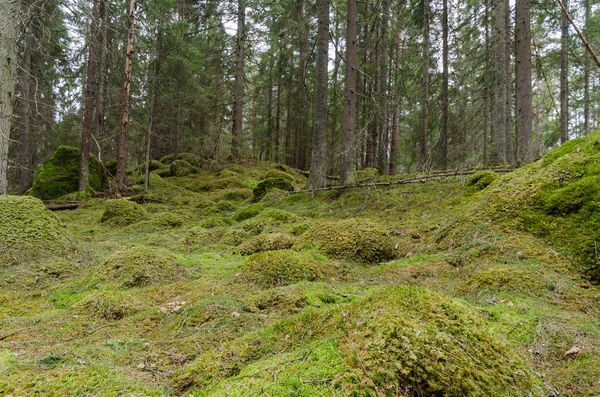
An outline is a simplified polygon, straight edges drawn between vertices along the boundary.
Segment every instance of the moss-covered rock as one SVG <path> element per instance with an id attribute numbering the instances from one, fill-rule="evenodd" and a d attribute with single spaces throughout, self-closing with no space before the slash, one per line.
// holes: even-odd
<path id="1" fill-rule="evenodd" d="M 281 233 L 272 233 L 266 234 L 259 235 L 245 242 L 238 247 L 238 252 L 243 255 L 250 255 L 258 252 L 279 250 L 292 248 L 296 240 L 294 237 Z"/>
<path id="2" fill-rule="evenodd" d="M 260 204 L 250 204 L 236 213 L 233 218 L 237 221 L 240 222 L 254 217 L 260 214 L 264 209 L 264 207 Z"/>
<path id="3" fill-rule="evenodd" d="M 102 292 L 94 292 L 88 295 L 75 304 L 73 308 L 75 312 L 86 315 L 107 320 L 119 320 L 134 312 L 136 305 L 134 298 L 130 295 L 126 293 L 118 291 L 104 291 Z"/>
<path id="4" fill-rule="evenodd" d="M 327 263 L 321 262 L 316 260 L 309 255 L 290 250 L 279 250 L 256 253 L 246 258 L 242 266 L 242 270 L 245 278 L 248 282 L 263 287 L 271 287 L 287 285 L 299 281 L 304 280 L 313 281 L 322 280 L 334 274 L 334 268 Z"/>
<path id="5" fill-rule="evenodd" d="M 142 206 L 132 201 L 120 199 L 113 200 L 106 201 L 105 209 L 100 222 L 115 226 L 125 226 L 145 220 L 148 218 L 148 214 Z"/>
<path id="6" fill-rule="evenodd" d="M 468 192 L 474 193 L 483 190 L 493 182 L 498 179 L 498 174 L 494 172 L 490 171 L 481 171 L 474 174 L 467 180 L 466 185 Z"/>
<path id="7" fill-rule="evenodd" d="M 59 253 L 65 250 L 68 239 L 68 235 L 64 227 L 53 214 L 47 211 L 43 203 L 34 197 L 24 196 L 0 196 L 0 263 L 9 263 L 13 261 L 22 261 L 46 253 Z"/>
<path id="8" fill-rule="evenodd" d="M 54 153 L 52 157 L 42 165 L 40 171 L 36 177 L 32 187 L 26 194 L 45 200 L 55 199 L 78 190 L 79 186 L 80 150 L 75 148 L 64 146 L 60 146 Z M 101 163 L 92 155 L 89 156 L 89 186 L 95 191 L 105 191 L 108 187 L 108 178 Z"/>
<path id="9" fill-rule="evenodd" d="M 278 189 L 286 191 L 294 191 L 294 187 L 288 180 L 281 178 L 268 178 L 259 182 L 253 190 L 253 196 L 252 201 L 257 202 L 261 200 L 267 193 L 269 191 L 274 189 Z"/>
<path id="10" fill-rule="evenodd" d="M 234 188 L 230 189 L 224 189 L 219 195 L 217 199 L 222 200 L 235 201 L 233 202 L 243 201 L 251 197 L 252 197 L 252 190 L 245 188 Z"/>
<path id="11" fill-rule="evenodd" d="M 210 228 L 220 227 L 232 225 L 234 222 L 231 218 L 218 216 L 212 216 L 200 222 L 198 226 L 209 229 Z"/>
<path id="12" fill-rule="evenodd" d="M 144 246 L 139 246 L 116 252 L 110 256 L 100 269 L 100 275 L 107 280 L 113 281 L 124 287 L 136 287 L 167 282 L 173 280 L 177 274 L 177 268 L 178 258 L 170 252 L 161 248 L 155 248 Z"/>
<path id="13" fill-rule="evenodd" d="M 243 179 L 239 176 L 229 176 L 231 177 L 218 178 L 201 184 L 196 188 L 200 191 L 205 191 L 207 192 L 235 188 L 242 188 L 246 185 Z"/>
<path id="14" fill-rule="evenodd" d="M 199 170 L 186 161 L 184 160 L 174 160 L 170 165 L 171 176 L 183 177 L 187 176 L 191 174 L 196 174 Z"/>
<path id="15" fill-rule="evenodd" d="M 374 264 L 394 258 L 395 254 L 393 245 L 388 231 L 379 225 L 369 220 L 354 218 L 340 221 L 326 222 L 314 226 L 301 236 L 295 247 L 299 249 L 313 244 L 320 250 L 335 258 L 344 258 L 367 264 Z"/>
<path id="16" fill-rule="evenodd" d="M 264 179 L 271 178 L 275 178 L 284 179 L 289 181 L 292 182 L 294 181 L 294 177 L 288 173 L 277 169 L 270 169 L 266 174 Z"/>

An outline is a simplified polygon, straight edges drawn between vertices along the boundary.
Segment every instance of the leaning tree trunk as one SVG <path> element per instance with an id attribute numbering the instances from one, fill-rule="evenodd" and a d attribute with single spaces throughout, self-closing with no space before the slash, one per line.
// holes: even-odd
<path id="1" fill-rule="evenodd" d="M 79 191 L 83 191 L 89 186 L 89 163 L 90 143 L 96 109 L 96 99 L 97 75 L 96 70 L 99 44 L 100 0 L 94 0 L 91 21 L 87 70 L 87 77 L 85 94 L 84 115 L 82 135 L 79 177 Z"/>
<path id="2" fill-rule="evenodd" d="M 346 55 L 345 76 L 342 138 L 341 149 L 340 178 L 340 184 L 345 185 L 353 183 L 354 179 L 353 166 L 354 168 L 354 132 L 356 117 L 356 103 L 357 49 L 357 0 L 347 0 L 347 7 Z"/>
<path id="3" fill-rule="evenodd" d="M 317 48 L 316 75 L 316 81 L 314 99 L 313 131 L 312 138 L 312 151 L 310 173 L 306 188 L 312 189 L 325 187 L 327 182 L 326 174 L 327 168 L 326 144 L 327 140 L 327 108 L 328 86 L 328 56 L 329 34 L 329 0 L 317 0 L 318 27 Z"/>
<path id="4" fill-rule="evenodd" d="M 10 129 L 13 109 L 12 105 L 14 94 L 16 75 L 17 43 L 17 31 L 16 27 L 17 17 L 16 1 L 2 0 L 0 2 L 0 110 L 0 195 L 6 195 L 8 190 L 8 157 Z"/>
<path id="5" fill-rule="evenodd" d="M 530 0 L 517 0 L 516 5 L 516 75 L 517 81 L 516 85 L 517 135 L 517 165 L 524 165 L 532 160 L 532 123 L 533 119 L 532 108 L 532 58 L 531 47 L 532 43 L 530 7 Z"/>
<path id="6" fill-rule="evenodd" d="M 238 0 L 237 32 L 236 43 L 237 41 L 236 52 L 236 71 L 234 89 L 233 129 L 233 136 L 231 154 L 232 159 L 240 161 L 241 157 L 243 137 L 243 111 L 244 89 L 244 68 L 245 30 L 245 7 L 244 0 Z"/>
<path id="7" fill-rule="evenodd" d="M 116 196 L 121 197 L 121 192 L 125 184 L 126 170 L 126 139 L 129 116 L 129 108 L 131 81 L 131 75 L 133 51 L 133 44 L 135 21 L 135 14 L 136 0 L 130 0 L 128 12 L 128 18 L 129 22 L 128 29 L 128 35 L 126 47 L 126 51 L 125 66 L 123 84 L 122 107 L 122 113 L 120 129 L 118 140 L 118 148 L 116 178 Z"/>

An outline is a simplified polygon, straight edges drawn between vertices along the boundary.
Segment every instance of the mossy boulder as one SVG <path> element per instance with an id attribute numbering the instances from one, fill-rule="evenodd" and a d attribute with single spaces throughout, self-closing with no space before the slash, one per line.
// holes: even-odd
<path id="1" fill-rule="evenodd" d="M 46 209 L 43 203 L 34 197 L 24 196 L 0 196 L 0 263 L 9 263 L 13 261 L 22 261 L 46 253 L 59 253 L 64 251 L 68 242 L 68 235 L 66 230 L 56 217 Z"/>
<path id="2" fill-rule="evenodd" d="M 294 191 L 294 187 L 289 180 L 282 178 L 268 178 L 259 182 L 253 190 L 253 196 L 252 201 L 257 202 L 261 200 L 268 192 L 274 189 L 278 189 L 286 191 Z"/>
<path id="3" fill-rule="evenodd" d="M 237 202 L 239 201 L 243 201 L 251 197 L 252 197 L 252 190 L 245 188 L 233 188 L 231 189 L 226 189 L 221 192 L 218 197 L 218 200 L 225 200 Z"/>
<path id="4" fill-rule="evenodd" d="M 126 293 L 118 291 L 104 291 L 100 292 L 94 292 L 88 295 L 74 305 L 73 310 L 78 313 L 106 320 L 119 320 L 134 312 L 136 306 L 135 299 L 130 295 Z"/>
<path id="5" fill-rule="evenodd" d="M 278 178 L 288 180 L 289 182 L 293 182 L 294 181 L 294 177 L 288 173 L 277 169 L 271 169 L 266 173 L 265 178 L 265 179 L 270 178 Z"/>
<path id="6" fill-rule="evenodd" d="M 190 153 L 179 153 L 176 157 L 175 154 L 171 154 L 163 156 L 159 161 L 164 164 L 169 165 L 173 163 L 173 161 L 180 160 L 184 161 L 195 167 L 200 167 L 201 169 L 202 163 L 202 159 L 198 156 L 194 154 Z"/>
<path id="7" fill-rule="evenodd" d="M 239 176 L 230 176 L 228 177 L 218 178 L 198 185 L 197 190 L 202 191 L 208 192 L 234 188 L 242 188 L 246 185 L 244 180 Z"/>
<path id="8" fill-rule="evenodd" d="M 260 204 L 250 204 L 236 213 L 233 218 L 237 221 L 240 222 L 254 217 L 260 214 L 264 209 L 264 207 Z"/>
<path id="9" fill-rule="evenodd" d="M 272 233 L 266 234 L 259 235 L 245 242 L 238 247 L 238 252 L 243 255 L 250 255 L 258 252 L 279 250 L 292 248 L 296 240 L 295 238 L 283 233 Z"/>
<path id="10" fill-rule="evenodd" d="M 300 249 L 309 245 L 314 245 L 320 250 L 335 258 L 344 258 L 367 264 L 375 264 L 395 258 L 394 247 L 388 231 L 376 223 L 365 219 L 352 218 L 346 220 L 327 222 L 313 226 L 301 236 L 295 248 Z"/>
<path id="11" fill-rule="evenodd" d="M 113 200 L 106 201 L 105 209 L 100 222 L 115 226 L 125 226 L 145 220 L 148 218 L 148 214 L 141 205 L 129 200 L 117 199 Z"/>
<path id="12" fill-rule="evenodd" d="M 184 160 L 174 160 L 170 165 L 171 176 L 183 177 L 187 176 L 191 174 L 195 174 L 198 173 L 198 169 L 186 161 Z"/>
<path id="13" fill-rule="evenodd" d="M 237 339 L 202 354 L 175 376 L 177 383 L 209 391 L 207 396 L 246 396 L 263 392 L 270 395 L 294 395 L 301 390 L 302 395 L 329 395 L 334 384 L 337 394 L 347 396 L 445 396 L 449 397 L 520 396 L 542 397 L 546 395 L 540 378 L 529 369 L 522 354 L 494 332 L 478 310 L 461 301 L 416 286 L 397 286 L 378 289 L 362 298 L 327 310 L 309 310 L 254 333 Z M 268 295 L 256 301 L 267 309 L 269 305 L 288 301 L 293 304 L 285 295 L 274 293 L 272 300 Z M 335 379 L 334 383 L 302 382 L 306 379 Z M 277 378 L 272 377 L 269 368 L 278 368 Z M 249 309 L 260 310 L 256 304 L 248 303 Z"/>
<path id="14" fill-rule="evenodd" d="M 110 256 L 100 269 L 100 275 L 107 280 L 113 281 L 124 287 L 137 287 L 167 282 L 175 279 L 177 272 L 177 268 L 178 258 L 170 252 L 164 249 L 145 246 L 137 246 L 125 250 L 116 252 Z"/>
<path id="15" fill-rule="evenodd" d="M 246 258 L 242 266 L 242 271 L 245 279 L 249 282 L 265 288 L 287 285 L 303 280 L 313 281 L 322 280 L 334 274 L 334 268 L 327 263 L 321 262 L 316 260 L 309 255 L 290 250 L 279 250 L 256 253 Z"/>
<path id="16" fill-rule="evenodd" d="M 40 171 L 36 177 L 32 187 L 26 194 L 45 200 L 55 199 L 67 194 L 78 191 L 79 187 L 80 150 L 75 148 L 64 146 L 60 146 L 54 153 L 52 157 L 42 165 Z M 89 187 L 95 191 L 105 191 L 108 187 L 108 177 L 101 163 L 92 155 L 89 156 Z"/>
<path id="17" fill-rule="evenodd" d="M 466 182 L 467 192 L 474 193 L 480 191 L 484 189 L 496 180 L 498 179 L 498 174 L 494 172 L 490 171 L 481 171 L 472 175 Z"/>

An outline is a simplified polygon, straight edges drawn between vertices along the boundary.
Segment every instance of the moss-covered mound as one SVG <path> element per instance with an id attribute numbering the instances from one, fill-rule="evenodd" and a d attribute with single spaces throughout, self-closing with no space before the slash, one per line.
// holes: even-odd
<path id="1" fill-rule="evenodd" d="M 243 229 L 231 228 L 226 230 L 225 231 L 220 239 L 220 243 L 232 246 L 237 246 L 247 240 L 251 235 Z"/>
<path id="2" fill-rule="evenodd" d="M 66 230 L 54 215 L 47 211 L 43 203 L 36 198 L 25 196 L 0 196 L 0 263 L 8 263 L 14 261 L 18 261 L 33 257 L 43 253 L 55 253 L 64 251 L 68 238 Z"/>
<path id="3" fill-rule="evenodd" d="M 289 180 L 282 178 L 267 178 L 258 183 L 256 187 L 253 190 L 253 196 L 252 201 L 257 202 L 261 200 L 270 190 L 277 189 L 288 191 L 294 191 L 294 187 Z"/>
<path id="4" fill-rule="evenodd" d="M 125 226 L 145 220 L 149 216 L 142 206 L 132 201 L 120 199 L 110 200 L 106 202 L 105 210 L 100 221 L 104 223 L 115 226 Z"/>
<path id="5" fill-rule="evenodd" d="M 192 174 L 198 173 L 198 169 L 186 161 L 184 160 L 174 160 L 170 165 L 171 176 L 183 177 Z"/>
<path id="6" fill-rule="evenodd" d="M 214 191 L 222 190 L 224 189 L 241 188 L 245 187 L 246 183 L 242 177 L 238 175 L 234 176 L 230 176 L 216 179 L 198 185 L 197 190 L 209 192 Z"/>
<path id="7" fill-rule="evenodd" d="M 219 234 L 214 231 L 206 228 L 200 227 L 193 227 L 187 231 L 181 241 L 184 246 L 186 250 L 190 252 L 195 250 L 202 246 L 217 242 L 219 239 Z"/>
<path id="8" fill-rule="evenodd" d="M 248 396 L 260 391 L 270 395 L 285 396 L 303 395 L 392 396 L 544 396 L 541 382 L 533 372 L 528 369 L 520 353 L 511 348 L 503 339 L 493 333 L 478 311 L 460 301 L 412 285 L 381 289 L 364 298 L 325 312 L 309 311 L 227 344 L 220 349 L 206 352 L 176 376 L 181 385 L 209 391 L 206 396 Z M 277 377 L 273 378 L 268 368 L 278 368 Z"/>
<path id="9" fill-rule="evenodd" d="M 218 227 L 228 226 L 234 223 L 234 222 L 231 218 L 218 216 L 212 216 L 200 222 L 199 225 L 200 226 L 208 229 Z"/>
<path id="10" fill-rule="evenodd" d="M 121 319 L 134 311 L 136 305 L 133 297 L 125 293 L 118 291 L 105 291 L 101 292 L 95 292 L 85 297 L 72 308 L 78 313 L 107 320 L 117 320 Z"/>
<path id="11" fill-rule="evenodd" d="M 266 173 L 265 178 L 265 179 L 270 178 L 278 178 L 287 180 L 291 182 L 295 181 L 294 180 L 294 177 L 288 173 L 277 169 L 271 169 Z"/>
<path id="12" fill-rule="evenodd" d="M 476 197 L 465 210 L 460 219 L 452 225 L 452 231 L 445 231 L 444 240 L 449 241 L 463 241 L 469 239 L 464 235 L 475 229 L 473 222 L 495 222 L 507 227 L 519 228 L 542 238 L 553 245 L 569 250 L 581 265 L 590 278 L 600 281 L 600 266 L 597 259 L 598 243 L 600 239 L 600 172 L 600 132 L 595 132 L 584 138 L 575 139 L 552 151 L 540 160 L 501 177 Z"/>
<path id="13" fill-rule="evenodd" d="M 79 186 L 80 150 L 75 148 L 64 146 L 60 146 L 49 160 L 45 162 L 36 178 L 32 187 L 27 194 L 45 200 L 55 199 L 78 190 Z M 90 153 L 89 162 L 89 182 L 92 189 L 96 191 L 105 191 L 108 187 L 108 178 L 101 163 Z"/>
<path id="14" fill-rule="evenodd" d="M 264 207 L 260 204 L 250 204 L 236 213 L 234 216 L 234 219 L 239 222 L 248 219 L 252 218 L 256 216 L 261 213 L 264 209 Z"/>
<path id="15" fill-rule="evenodd" d="M 463 288 L 480 293 L 482 290 L 503 291 L 509 290 L 527 293 L 538 293 L 548 289 L 544 282 L 544 274 L 534 272 L 530 267 L 526 267 L 506 264 L 497 264 L 482 269 L 469 278 Z"/>
<path id="16" fill-rule="evenodd" d="M 247 257 L 242 266 L 243 275 L 246 280 L 251 283 L 263 287 L 272 287 L 286 285 L 302 280 L 314 281 L 318 280 L 322 280 L 333 274 L 334 270 L 331 265 L 316 260 L 308 255 L 289 250 L 280 250 L 278 251 L 270 251 L 257 253 Z"/>
<path id="17" fill-rule="evenodd" d="M 467 190 L 472 193 L 483 190 L 498 178 L 498 174 L 494 172 L 490 171 L 481 171 L 476 173 L 469 178 L 466 183 Z"/>
<path id="18" fill-rule="evenodd" d="M 105 279 L 114 281 L 124 287 L 131 287 L 142 286 L 170 281 L 174 279 L 177 273 L 177 266 L 178 258 L 173 254 L 165 249 L 142 246 L 139 246 L 116 252 L 110 256 L 100 269 L 100 273 Z"/>
<path id="19" fill-rule="evenodd" d="M 234 188 L 230 189 L 226 189 L 220 192 L 219 197 L 218 195 L 218 200 L 239 201 L 243 201 L 251 197 L 252 197 L 252 190 L 245 188 Z"/>
<path id="20" fill-rule="evenodd" d="M 169 229 L 178 227 L 184 224 L 184 220 L 183 216 L 177 213 L 171 212 L 160 212 L 153 216 L 149 221 L 151 225 L 157 228 L 162 229 Z"/>
<path id="21" fill-rule="evenodd" d="M 258 252 L 279 250 L 292 248 L 293 244 L 297 240 L 293 237 L 282 233 L 271 233 L 269 234 L 264 234 L 256 236 L 245 242 L 238 247 L 238 252 L 243 255 L 250 255 Z"/>
<path id="22" fill-rule="evenodd" d="M 313 243 L 317 248 L 335 258 L 344 258 L 367 264 L 374 264 L 394 258 L 394 247 L 388 231 L 372 221 L 355 218 L 347 220 L 328 222 L 313 226 L 301 236 L 295 248 L 301 249 Z"/>

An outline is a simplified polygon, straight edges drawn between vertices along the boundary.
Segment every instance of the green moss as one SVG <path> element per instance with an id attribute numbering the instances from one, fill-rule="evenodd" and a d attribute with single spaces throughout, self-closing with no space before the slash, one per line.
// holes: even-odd
<path id="1" fill-rule="evenodd" d="M 299 217 L 293 213 L 283 210 L 275 208 L 268 208 L 261 213 L 260 216 L 266 218 L 270 218 L 280 222 L 284 224 L 293 223 L 299 221 Z"/>
<path id="2" fill-rule="evenodd" d="M 367 168 L 365 169 L 356 171 L 355 176 L 356 181 L 358 182 L 365 181 L 365 180 L 377 178 L 379 175 L 379 171 L 375 168 Z"/>
<path id="3" fill-rule="evenodd" d="M 225 231 L 222 236 L 220 240 L 221 243 L 232 246 L 237 246 L 248 239 L 251 236 L 248 232 L 242 229 L 233 228 Z"/>
<path id="4" fill-rule="evenodd" d="M 234 163 L 230 163 L 225 166 L 225 169 L 230 170 L 239 174 L 244 175 L 246 171 L 246 169 L 242 166 L 238 164 Z"/>
<path id="5" fill-rule="evenodd" d="M 150 163 L 149 167 L 149 171 L 152 172 L 157 170 L 170 169 L 167 165 L 164 164 L 157 160 L 151 160 Z M 134 171 L 134 174 L 139 175 L 144 175 L 146 166 L 146 165 L 145 161 L 136 167 Z"/>
<path id="6" fill-rule="evenodd" d="M 282 287 L 269 289 L 246 297 L 244 300 L 244 309 L 252 312 L 281 310 L 285 310 L 293 312 L 296 312 L 308 305 L 308 296 L 296 285 L 291 285 Z"/>
<path id="7" fill-rule="evenodd" d="M 234 178 L 239 176 L 239 173 L 236 172 L 229 169 L 225 169 L 221 171 L 216 175 L 220 178 L 234 177 Z"/>
<path id="8" fill-rule="evenodd" d="M 155 214 L 163 212 L 169 211 L 168 207 L 164 205 L 155 203 L 146 203 L 142 205 L 142 206 L 147 213 L 151 214 Z"/>
<path id="9" fill-rule="evenodd" d="M 217 233 L 213 230 L 202 227 L 194 227 L 188 230 L 187 230 L 182 240 L 181 241 L 187 251 L 191 252 L 198 249 L 199 247 L 214 243 L 216 243 L 219 239 L 219 233 Z"/>
<path id="10" fill-rule="evenodd" d="M 202 168 L 202 158 L 199 156 L 195 154 L 191 153 L 187 153 L 183 152 L 185 153 L 179 153 L 177 157 L 178 160 L 182 160 L 185 161 L 191 165 L 195 167 Z"/>
<path id="11" fill-rule="evenodd" d="M 117 291 L 104 291 L 91 293 L 75 304 L 73 308 L 75 312 L 107 320 L 119 320 L 134 312 L 136 304 L 132 296 L 123 292 Z"/>
<path id="12" fill-rule="evenodd" d="M 310 229 L 311 225 L 310 223 L 297 223 L 289 226 L 288 229 L 291 234 L 295 236 L 299 236 L 303 234 Z"/>
<path id="13" fill-rule="evenodd" d="M 301 236 L 295 247 L 300 249 L 313 243 L 319 249 L 335 258 L 345 258 L 368 264 L 375 264 L 395 257 L 394 248 L 388 231 L 372 221 L 356 218 L 339 221 L 327 222 L 314 226 Z"/>
<path id="14" fill-rule="evenodd" d="M 240 222 L 244 220 L 252 218 L 256 216 L 261 213 L 264 209 L 264 207 L 260 204 L 250 204 L 236 213 L 233 218 L 237 221 Z"/>
<path id="15" fill-rule="evenodd" d="M 178 258 L 173 254 L 165 249 L 142 246 L 138 246 L 113 253 L 102 266 L 100 270 L 101 276 L 108 280 L 113 281 L 124 287 L 136 287 L 167 282 L 173 280 L 177 274 L 177 266 Z"/>
<path id="16" fill-rule="evenodd" d="M 68 261 L 61 259 L 56 260 L 45 261 L 37 265 L 36 269 L 41 273 L 49 277 L 57 279 L 63 278 L 72 275 L 77 271 L 78 268 L 79 267 Z"/>
<path id="17" fill-rule="evenodd" d="M 582 148 L 580 147 L 587 142 L 587 138 L 583 137 L 568 141 L 564 144 L 554 149 L 547 154 L 543 159 L 542 164 L 544 168 L 550 165 L 558 159 L 568 154 L 572 153 L 576 153 L 578 148 Z"/>
<path id="18" fill-rule="evenodd" d="M 241 188 L 245 187 L 245 183 L 243 179 L 239 176 L 235 176 L 233 177 L 228 177 L 215 179 L 211 181 L 200 184 L 197 188 L 200 191 L 208 191 L 206 192 L 235 188 Z"/>
<path id="19" fill-rule="evenodd" d="M 277 169 L 271 169 L 266 173 L 265 178 L 265 179 L 270 178 L 276 178 L 288 180 L 289 182 L 293 182 L 294 181 L 294 177 L 288 173 Z"/>
<path id="20" fill-rule="evenodd" d="M 229 201 L 225 200 L 221 200 L 216 203 L 216 211 L 219 212 L 232 212 L 236 210 L 237 206 L 233 203 Z"/>
<path id="21" fill-rule="evenodd" d="M 65 250 L 68 239 L 67 231 L 54 215 L 47 211 L 43 203 L 36 198 L 25 196 L 0 196 L 0 263 L 9 263 L 13 261 L 19 262 L 45 253 L 59 253 Z"/>
<path id="22" fill-rule="evenodd" d="M 184 177 L 189 175 L 198 173 L 198 169 L 186 161 L 184 160 L 174 160 L 170 165 L 171 176 Z"/>
<path id="23" fill-rule="evenodd" d="M 155 215 L 150 219 L 149 223 L 153 226 L 160 229 L 169 229 L 179 227 L 184 224 L 184 220 L 182 216 L 176 213 L 170 212 L 160 212 Z"/>
<path id="24" fill-rule="evenodd" d="M 51 158 L 43 164 L 38 175 L 36 177 L 32 187 L 26 194 L 45 200 L 55 199 L 67 194 L 78 191 L 79 185 L 80 151 L 79 149 L 64 146 L 60 146 L 55 152 Z M 108 178 L 101 163 L 92 155 L 89 156 L 89 183 L 91 188 L 95 191 L 105 191 L 108 187 Z"/>
<path id="25" fill-rule="evenodd" d="M 309 254 L 304 254 L 289 250 L 279 250 L 256 253 L 246 258 L 242 266 L 242 270 L 245 278 L 248 282 L 263 287 L 271 287 L 287 285 L 302 280 L 314 281 L 318 280 L 322 280 L 333 274 L 334 270 L 331 265 L 315 260 Z"/>
<path id="26" fill-rule="evenodd" d="M 213 216 L 204 220 L 199 223 L 199 226 L 205 228 L 213 228 L 217 227 L 228 226 L 234 223 L 234 221 L 230 218 L 218 216 Z"/>
<path id="27" fill-rule="evenodd" d="M 147 219 L 148 215 L 142 206 L 132 201 L 120 199 L 107 201 L 104 212 L 101 219 L 101 222 L 115 226 L 126 226 Z"/>
<path id="28" fill-rule="evenodd" d="M 238 251 L 243 255 L 250 255 L 258 252 L 279 250 L 284 249 L 290 249 L 293 245 L 296 239 L 291 236 L 281 233 L 272 233 L 268 234 L 259 235 L 245 242 L 238 247 Z"/>
<path id="29" fill-rule="evenodd" d="M 476 173 L 469 178 L 466 183 L 467 191 L 472 193 L 480 191 L 484 189 L 496 180 L 498 179 L 498 174 L 494 172 L 488 171 L 481 171 Z"/>
<path id="30" fill-rule="evenodd" d="M 527 293 L 538 293 L 547 291 L 547 287 L 544 283 L 544 274 L 534 272 L 531 268 L 527 267 L 505 264 L 499 264 L 490 266 L 480 270 L 467 280 L 465 284 L 466 289 L 479 293 L 483 290 L 502 291 L 515 291 Z"/>
<path id="31" fill-rule="evenodd" d="M 537 202 L 542 204 L 546 213 L 550 215 L 566 215 L 578 212 L 585 206 L 592 206 L 597 209 L 600 205 L 600 176 L 596 175 L 586 177 L 571 183 L 562 188 L 552 189 L 552 185 L 540 188 L 535 198 Z"/>
<path id="32" fill-rule="evenodd" d="M 252 201 L 257 202 L 261 200 L 270 190 L 277 189 L 288 191 L 294 191 L 294 187 L 288 180 L 281 178 L 267 178 L 257 184 L 257 186 L 253 190 L 253 196 Z"/>
<path id="33" fill-rule="evenodd" d="M 117 160 L 110 160 L 105 162 L 105 166 L 106 170 L 110 175 L 115 176 L 116 174 L 117 164 Z"/>
<path id="34" fill-rule="evenodd" d="M 242 229 L 251 235 L 257 235 L 279 224 L 279 222 L 271 218 L 265 218 L 259 216 L 249 219 L 248 219 L 241 224 Z"/>
<path id="35" fill-rule="evenodd" d="M 235 188 L 231 189 L 226 189 L 221 192 L 220 193 L 217 199 L 218 200 L 239 201 L 243 201 L 251 197 L 252 197 L 252 190 L 243 188 Z"/>

